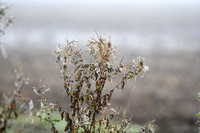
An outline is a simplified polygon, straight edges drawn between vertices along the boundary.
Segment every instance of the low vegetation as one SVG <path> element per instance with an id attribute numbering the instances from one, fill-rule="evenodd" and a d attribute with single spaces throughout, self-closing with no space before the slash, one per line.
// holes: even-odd
<path id="1" fill-rule="evenodd" d="M 92 38 L 89 40 L 88 49 L 84 52 L 79 49 L 76 41 L 67 41 L 65 46 L 60 45 L 54 52 L 57 59 L 56 62 L 61 72 L 61 77 L 63 80 L 63 86 L 65 90 L 66 94 L 70 101 L 70 106 L 71 110 L 64 110 L 62 106 L 58 103 L 51 103 L 48 105 L 46 101 L 45 95 L 50 89 L 41 82 L 39 86 L 33 88 L 35 93 L 40 97 L 41 107 L 40 111 L 33 114 L 33 117 L 38 117 L 41 121 L 45 121 L 50 123 L 52 132 L 57 133 L 58 131 L 55 124 L 63 121 L 67 122 L 63 132 L 81 132 L 85 133 L 92 132 L 126 132 L 130 129 L 131 125 L 131 119 L 127 115 L 125 110 L 121 116 L 119 109 L 115 109 L 111 107 L 109 103 L 112 98 L 113 93 L 118 90 L 119 91 L 124 89 L 126 84 L 129 80 L 134 79 L 138 76 L 143 76 L 146 71 L 148 71 L 148 67 L 145 65 L 144 58 L 139 57 L 132 62 L 127 64 L 123 64 L 123 58 L 120 60 L 117 59 L 116 52 L 116 47 L 112 44 L 110 40 L 106 40 L 103 36 L 97 34 L 97 38 Z M 60 117 L 56 119 L 52 119 L 52 115 L 56 112 L 55 111 L 60 113 Z M 114 84 L 113 81 L 117 77 L 121 77 L 121 81 L 117 84 Z M 140 130 L 154 130 L 150 128 L 150 123 L 148 123 L 146 127 Z M 88 58 L 84 58 L 85 55 Z"/>
<path id="2" fill-rule="evenodd" d="M 57 102 L 55 103 L 51 103 L 47 102 L 46 94 L 51 90 L 41 82 L 37 87 L 33 87 L 33 91 L 40 99 L 40 109 L 36 111 L 32 111 L 33 107 L 33 103 L 31 99 L 23 96 L 21 92 L 24 85 L 28 83 L 28 79 L 25 78 L 22 71 L 15 71 L 17 78 L 15 84 L 16 88 L 4 96 L 5 100 L 4 105 L 1 109 L 0 116 L 0 132 L 6 132 L 10 130 L 18 117 L 22 117 L 28 114 L 34 123 L 35 119 L 38 123 L 50 125 L 50 128 L 53 133 L 62 132 L 76 133 L 83 132 L 81 133 L 110 132 L 116 133 L 127 132 L 154 132 L 155 128 L 152 121 L 143 126 L 139 126 L 131 124 L 131 120 L 127 115 L 126 110 L 122 113 L 120 113 L 120 109 L 113 109 L 109 102 L 112 98 L 113 93 L 116 91 L 123 91 L 127 82 L 131 80 L 135 80 L 138 76 L 143 76 L 146 71 L 148 71 L 148 66 L 145 65 L 144 58 L 140 57 L 127 64 L 123 64 L 123 58 L 119 60 L 116 55 L 117 55 L 116 47 L 112 44 L 111 39 L 107 40 L 102 36 L 97 34 L 97 38 L 90 38 L 88 45 L 88 50 L 82 51 L 78 47 L 76 41 L 68 41 L 67 39 L 66 45 L 60 45 L 54 52 L 57 60 L 56 61 L 57 65 L 60 70 L 63 81 L 63 86 L 65 90 L 68 100 L 70 100 L 70 109 L 66 110 Z M 115 84 L 116 77 L 120 77 L 121 79 L 119 83 Z"/>
<path id="3" fill-rule="evenodd" d="M 15 88 L 11 90 L 8 94 L 4 95 L 4 99 L 5 99 L 3 108 L 2 106 L 0 112 L 0 133 L 8 132 L 6 131 L 11 128 L 12 128 L 14 120 L 16 120 L 17 119 L 19 115 L 24 114 L 29 114 L 30 110 L 32 110 L 33 106 L 33 103 L 31 99 L 23 96 L 22 93 L 22 89 L 24 85 L 24 84 L 28 84 L 28 79 L 25 78 L 22 72 L 18 72 L 16 69 L 16 77 Z"/>

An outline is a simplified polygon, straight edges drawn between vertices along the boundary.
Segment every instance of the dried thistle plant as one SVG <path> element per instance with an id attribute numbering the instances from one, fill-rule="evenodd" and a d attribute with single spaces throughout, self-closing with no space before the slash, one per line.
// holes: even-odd
<path id="1" fill-rule="evenodd" d="M 55 123 L 61 120 L 66 120 L 66 126 L 64 132 L 74 133 L 83 132 L 81 133 L 110 132 L 114 132 L 118 133 L 127 132 L 130 127 L 130 119 L 126 115 L 125 111 L 122 119 L 117 119 L 119 112 L 109 107 L 109 102 L 111 99 L 113 94 L 117 89 L 122 90 L 125 88 L 125 84 L 130 80 L 138 76 L 143 76 L 146 71 L 148 71 L 148 67 L 145 65 L 144 58 L 139 57 L 131 63 L 123 64 L 123 58 L 119 61 L 116 55 L 116 47 L 112 44 L 110 39 L 106 40 L 103 36 L 97 34 L 97 37 L 91 38 L 88 45 L 89 50 L 85 52 L 82 52 L 77 45 L 77 41 L 71 41 L 67 40 L 67 45 L 64 46 L 60 45 L 54 52 L 57 58 L 56 62 L 59 67 L 61 72 L 61 76 L 64 82 L 63 86 L 65 90 L 66 94 L 70 100 L 70 106 L 73 111 L 67 111 L 62 108 L 58 103 L 54 104 L 51 104 L 51 108 L 44 111 L 47 115 L 47 117 L 43 117 L 39 114 L 39 118 L 48 122 L 52 125 L 52 131 L 56 133 L 58 132 L 55 127 Z M 56 110 L 60 112 L 60 120 L 51 120 L 51 112 Z M 43 93 L 48 91 L 39 91 L 40 89 L 35 90 L 36 94 L 40 92 L 39 97 L 40 95 L 43 106 L 41 106 L 41 110 L 44 110 L 44 102 L 47 100 L 43 97 Z M 119 83 L 113 86 L 114 88 L 108 87 L 117 75 L 121 79 Z M 89 52 L 91 61 L 86 61 L 83 56 Z M 43 86 L 38 88 L 44 88 Z"/>
<path id="2" fill-rule="evenodd" d="M 11 24 L 13 19 L 9 12 L 9 8 L 7 4 L 0 1 L 0 37 L 2 37 L 5 33 L 5 29 Z M 3 42 L 0 42 L 0 47 L 3 57 L 7 58 L 5 57 L 7 57 L 7 53 L 5 45 Z"/>
<path id="3" fill-rule="evenodd" d="M 28 84 L 28 78 L 25 78 L 23 73 L 24 72 L 15 70 L 16 76 L 15 88 L 10 92 L 6 95 L 4 95 L 4 103 L 5 103 L 0 112 L 0 133 L 6 133 L 8 129 L 12 127 L 12 124 L 13 120 L 17 119 L 20 114 L 29 113 L 31 109 L 32 111 L 33 105 L 33 103 L 31 99 L 23 96 L 22 93 L 22 89 L 24 85 L 24 84 Z"/>
<path id="4" fill-rule="evenodd" d="M 12 18 L 10 14 L 9 13 L 9 8 L 4 2 L 3 4 L 0 0 L 0 34 L 4 34 L 4 30 L 12 23 Z"/>
<path id="5" fill-rule="evenodd" d="M 142 129 L 142 133 L 155 133 L 156 130 L 155 119 L 153 120 L 148 122 L 145 126 L 140 129 Z"/>
<path id="6" fill-rule="evenodd" d="M 40 98 L 39 102 L 40 100 L 40 109 L 39 111 L 32 114 L 31 115 L 32 119 L 34 120 L 35 117 L 37 117 L 41 120 L 39 121 L 45 121 L 51 124 L 52 128 L 51 127 L 52 132 L 56 133 L 58 132 L 55 127 L 54 124 L 55 126 L 54 122 L 59 122 L 59 120 L 52 119 L 52 114 L 50 113 L 53 113 L 54 109 L 54 108 L 47 107 L 49 106 L 47 105 L 46 100 L 47 100 L 45 96 L 48 91 L 49 93 L 50 89 L 50 88 L 45 86 L 43 82 L 40 79 L 40 85 L 39 83 L 38 87 L 33 87 L 33 92 L 35 92 L 35 94 Z M 51 104 L 52 107 L 53 106 L 55 104 Z"/>

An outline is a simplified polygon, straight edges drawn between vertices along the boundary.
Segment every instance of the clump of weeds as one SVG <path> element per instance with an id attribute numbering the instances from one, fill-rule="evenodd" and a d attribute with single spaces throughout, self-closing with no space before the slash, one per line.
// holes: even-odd
<path id="1" fill-rule="evenodd" d="M 119 109 L 115 109 L 111 107 L 109 102 L 112 98 L 114 92 L 119 91 L 124 89 L 127 82 L 134 79 L 138 76 L 143 76 L 145 72 L 150 69 L 145 64 L 144 58 L 140 57 L 127 64 L 123 64 L 123 58 L 119 60 L 117 57 L 117 53 L 116 48 L 112 43 L 110 39 L 106 39 L 102 36 L 97 34 L 97 36 L 90 39 L 87 46 L 89 48 L 85 51 L 82 51 L 77 45 L 77 41 L 71 41 L 67 40 L 65 45 L 59 45 L 54 52 L 56 59 L 57 66 L 59 67 L 63 81 L 63 85 L 66 95 L 70 101 L 70 106 L 71 110 L 66 110 L 58 103 L 53 103 L 47 104 L 45 95 L 50 89 L 41 82 L 39 86 L 33 88 L 35 93 L 40 97 L 41 109 L 37 112 L 33 114 L 33 117 L 38 117 L 41 121 L 45 121 L 51 124 L 51 132 L 57 133 L 58 131 L 55 125 L 60 122 L 65 121 L 65 125 L 62 132 L 75 133 L 118 133 L 124 133 L 129 132 L 131 125 L 131 119 L 127 115 L 126 110 L 121 116 Z M 154 125 L 152 120 L 143 127 L 141 127 L 139 132 L 154 132 Z M 54 119 L 52 116 L 55 112 L 59 112 L 59 118 Z M 113 84 L 113 80 L 116 80 L 116 77 L 120 78 L 120 80 L 117 84 Z M 87 55 L 87 60 L 83 57 Z"/>

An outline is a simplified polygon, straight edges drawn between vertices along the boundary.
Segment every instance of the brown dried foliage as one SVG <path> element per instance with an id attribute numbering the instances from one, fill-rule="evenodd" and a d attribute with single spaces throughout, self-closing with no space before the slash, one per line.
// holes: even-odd
<path id="1" fill-rule="evenodd" d="M 14 119 L 15 121 L 21 113 L 22 114 L 29 112 L 33 107 L 33 103 L 31 99 L 23 96 L 22 93 L 22 89 L 24 85 L 24 84 L 28 84 L 28 79 L 24 77 L 23 72 L 21 71 L 16 71 L 15 69 L 16 75 L 16 79 L 17 77 L 15 84 L 15 88 L 10 92 L 6 95 L 4 95 L 4 99 L 5 99 L 4 103 L 5 103 L 3 107 L 1 108 L 0 115 L 0 133 L 8 132 L 7 131 L 8 129 L 12 127 L 12 123 Z"/>
<path id="2" fill-rule="evenodd" d="M 119 62 L 116 56 L 116 47 L 111 43 L 110 38 L 108 42 L 104 37 L 97 34 L 97 38 L 91 38 L 88 45 L 89 49 L 89 54 L 92 61 L 88 62 L 84 59 L 83 55 L 88 53 L 88 51 L 84 52 L 81 51 L 76 44 L 76 41 L 67 41 L 67 46 L 59 46 L 54 52 L 57 58 L 56 62 L 61 70 L 61 76 L 64 81 L 64 87 L 66 94 L 70 100 L 70 106 L 72 110 L 71 113 L 65 110 L 57 103 L 52 105 L 51 109 L 46 111 L 47 116 L 50 110 L 50 112 L 57 110 L 60 112 L 61 120 L 50 120 L 50 118 L 46 117 L 42 119 L 52 124 L 52 132 L 57 133 L 54 123 L 64 119 L 67 123 L 65 128 L 65 132 L 74 133 L 82 132 L 84 133 L 107 132 L 114 132 L 118 133 L 125 132 L 130 128 L 130 119 L 127 118 L 126 113 L 123 114 L 123 117 L 120 121 L 116 118 L 119 116 L 119 112 L 109 107 L 109 102 L 111 99 L 114 92 L 118 89 L 123 90 L 126 84 L 130 79 L 134 78 L 138 75 L 143 75 L 147 71 L 148 67 L 144 65 L 144 59 L 140 57 L 137 58 L 137 61 L 133 61 L 133 63 L 123 64 L 123 59 Z M 108 88 L 108 84 L 111 87 L 113 78 L 117 76 L 120 77 L 121 81 L 111 89 Z M 42 112 L 45 112 L 44 109 L 44 103 L 46 100 L 40 95 L 42 103 Z M 39 115 L 40 119 L 43 116 Z M 49 117 L 51 116 L 49 113 Z"/>

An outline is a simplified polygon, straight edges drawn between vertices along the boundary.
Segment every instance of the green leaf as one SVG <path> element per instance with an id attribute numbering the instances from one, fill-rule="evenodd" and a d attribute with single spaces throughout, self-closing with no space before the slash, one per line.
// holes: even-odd
<path id="1" fill-rule="evenodd" d="M 200 93 L 197 93 L 198 96 L 197 99 L 200 99 Z"/>
<path id="2" fill-rule="evenodd" d="M 133 73 L 131 72 L 128 78 L 129 79 L 133 77 Z"/>
<path id="3" fill-rule="evenodd" d="M 103 89 L 101 85 L 97 87 L 98 91 L 102 91 Z"/>
<path id="4" fill-rule="evenodd" d="M 196 116 L 200 117 L 200 112 L 196 114 Z"/>
<path id="5" fill-rule="evenodd" d="M 78 88 L 79 85 L 77 84 L 76 83 L 75 88 Z"/>
<path id="6" fill-rule="evenodd" d="M 54 120 L 51 121 L 53 122 L 60 122 L 60 120 L 58 120 L 54 119 Z"/>
<path id="7" fill-rule="evenodd" d="M 91 98 L 89 96 L 85 96 L 84 99 L 89 100 Z"/>
<path id="8" fill-rule="evenodd" d="M 79 86 L 79 81 L 77 81 L 77 85 L 76 83 L 75 88 L 78 88 Z"/>
<path id="9" fill-rule="evenodd" d="M 75 65 L 79 62 L 76 60 L 75 63 Z"/>

